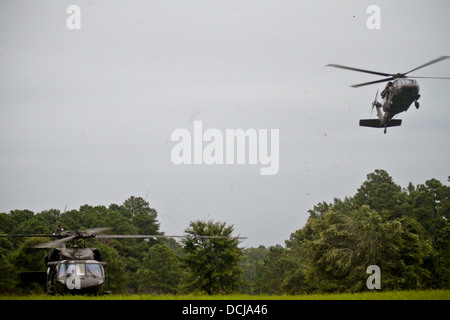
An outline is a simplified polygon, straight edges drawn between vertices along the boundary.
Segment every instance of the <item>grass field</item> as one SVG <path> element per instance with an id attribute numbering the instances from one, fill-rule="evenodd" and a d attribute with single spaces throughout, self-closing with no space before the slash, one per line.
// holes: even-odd
<path id="1" fill-rule="evenodd" d="M 332 294 L 290 295 L 273 296 L 271 295 L 212 295 L 211 296 L 205 295 L 117 295 L 115 294 L 100 296 L 67 295 L 63 296 L 31 295 L 25 295 L 21 296 L 15 295 L 0 295 L 0 300 L 450 300 L 450 290 L 428 290 L 426 291 L 403 291 L 375 292 Z"/>

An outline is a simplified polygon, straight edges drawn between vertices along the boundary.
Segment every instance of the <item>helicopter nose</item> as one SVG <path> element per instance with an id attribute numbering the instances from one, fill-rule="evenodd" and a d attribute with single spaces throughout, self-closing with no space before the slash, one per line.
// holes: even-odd
<path id="1" fill-rule="evenodd" d="M 419 87 L 417 83 L 406 83 L 402 84 L 400 88 L 399 88 L 402 93 L 411 94 L 417 94 L 419 91 Z"/>
<path id="2" fill-rule="evenodd" d="M 418 93 L 419 89 L 418 85 L 414 84 L 408 84 L 405 88 L 406 92 L 409 93 Z"/>

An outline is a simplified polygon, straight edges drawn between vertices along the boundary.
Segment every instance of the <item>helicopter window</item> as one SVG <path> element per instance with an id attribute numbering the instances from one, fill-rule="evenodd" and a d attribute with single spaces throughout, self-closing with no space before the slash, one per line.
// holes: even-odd
<path id="1" fill-rule="evenodd" d="M 86 275 L 86 265 L 84 264 L 77 264 L 75 265 L 76 267 L 76 274 L 82 276 Z"/>
<path id="2" fill-rule="evenodd" d="M 103 270 L 100 264 L 96 263 L 86 263 L 88 264 L 82 263 L 62 263 L 59 268 L 58 277 L 66 277 L 75 274 L 79 276 L 91 275 L 95 277 L 103 277 Z"/>
<path id="3" fill-rule="evenodd" d="M 63 277 L 74 274 L 81 276 L 87 275 L 86 274 L 86 265 L 84 264 L 78 264 L 71 263 L 67 264 L 61 264 L 60 267 L 58 277 Z"/>
<path id="4" fill-rule="evenodd" d="M 406 85 L 417 85 L 417 81 L 416 81 L 413 79 L 397 79 L 394 83 L 394 84 L 396 87 L 400 87 Z"/>
<path id="5" fill-rule="evenodd" d="M 100 265 L 98 264 L 86 264 L 86 271 L 87 275 L 92 275 L 95 277 L 102 277 L 102 270 Z"/>
<path id="6" fill-rule="evenodd" d="M 61 264 L 59 269 L 59 273 L 58 276 L 61 277 L 65 277 L 67 275 L 66 264 Z"/>

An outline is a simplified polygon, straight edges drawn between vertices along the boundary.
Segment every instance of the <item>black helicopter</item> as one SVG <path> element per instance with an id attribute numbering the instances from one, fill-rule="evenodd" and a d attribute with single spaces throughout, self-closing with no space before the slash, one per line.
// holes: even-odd
<path id="1" fill-rule="evenodd" d="M 56 238 L 58 239 L 33 246 L 33 248 L 51 248 L 50 252 L 46 255 L 45 260 L 47 271 L 39 272 L 24 272 L 20 275 L 23 282 L 32 282 L 45 283 L 47 294 L 63 293 L 88 294 L 102 294 L 109 291 L 105 290 L 107 279 L 105 270 L 106 262 L 102 261 L 102 256 L 100 250 L 96 248 L 86 248 L 84 239 L 94 238 L 103 239 L 147 239 L 170 238 L 180 238 L 229 239 L 247 239 L 243 237 L 209 236 L 199 236 L 189 235 L 185 236 L 173 235 L 116 235 L 100 234 L 110 228 L 94 228 L 82 231 L 70 232 L 65 231 L 60 227 L 56 232 L 49 234 L 0 235 L 0 237 L 45 237 Z M 70 247 L 66 247 L 68 243 L 72 243 Z"/>
<path id="2" fill-rule="evenodd" d="M 389 82 L 381 94 L 384 103 L 378 102 L 378 90 L 372 105 L 372 111 L 375 106 L 377 110 L 378 119 L 361 119 L 359 125 L 367 127 L 384 128 L 384 133 L 387 133 L 387 127 L 400 126 L 403 120 L 399 119 L 393 119 L 394 116 L 409 109 L 410 106 L 413 102 L 418 110 L 419 104 L 418 100 L 420 97 L 419 91 L 420 87 L 417 81 L 407 76 L 407 74 L 430 65 L 441 61 L 450 58 L 450 56 L 442 56 L 404 73 L 391 74 L 344 66 L 336 64 L 329 64 L 326 66 L 361 72 L 388 77 L 384 79 L 358 84 L 350 86 L 355 88 L 378 83 Z M 449 77 L 428 77 L 414 76 L 414 78 L 435 79 L 450 79 Z"/>

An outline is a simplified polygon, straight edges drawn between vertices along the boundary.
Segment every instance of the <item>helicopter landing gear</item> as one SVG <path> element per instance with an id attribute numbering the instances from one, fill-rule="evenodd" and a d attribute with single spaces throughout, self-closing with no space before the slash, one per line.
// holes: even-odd
<path id="1" fill-rule="evenodd" d="M 418 101 L 420 97 L 420 95 L 419 93 L 416 97 L 415 101 L 414 102 L 416 109 L 419 109 L 419 102 Z"/>
<path id="2" fill-rule="evenodd" d="M 384 130 L 384 134 L 388 133 L 387 132 L 387 126 L 385 124 Z"/>

